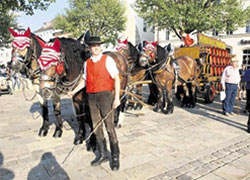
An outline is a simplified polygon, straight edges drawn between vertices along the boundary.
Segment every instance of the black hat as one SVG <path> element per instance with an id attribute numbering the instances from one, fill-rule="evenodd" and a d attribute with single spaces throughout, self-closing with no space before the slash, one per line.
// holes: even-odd
<path id="1" fill-rule="evenodd" d="M 91 36 L 88 41 L 87 44 L 89 45 L 98 44 L 102 44 L 103 43 L 100 38 L 100 37 Z"/>

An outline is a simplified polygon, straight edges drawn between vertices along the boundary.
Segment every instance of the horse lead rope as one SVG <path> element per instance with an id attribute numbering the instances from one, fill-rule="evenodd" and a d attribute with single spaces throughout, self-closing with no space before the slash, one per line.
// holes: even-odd
<path id="1" fill-rule="evenodd" d="M 87 138 L 82 142 L 84 142 L 90 139 L 91 136 L 104 121 L 109 115 L 110 114 L 116 109 L 114 109 L 112 108 L 103 118 L 98 121 L 97 125 L 93 128 L 92 133 L 91 131 Z M 73 146 L 66 156 L 62 163 L 63 164 L 67 161 L 69 157 L 72 153 L 77 145 L 73 145 Z M 120 99 L 121 102 L 124 97 L 125 99 L 126 94 L 125 92 L 124 94 Z M 78 153 L 80 149 L 80 147 L 77 152 L 75 153 Z"/>

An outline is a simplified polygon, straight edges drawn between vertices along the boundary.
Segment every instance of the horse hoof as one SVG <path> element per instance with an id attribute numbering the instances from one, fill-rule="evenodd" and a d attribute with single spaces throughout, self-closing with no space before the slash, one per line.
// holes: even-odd
<path id="1" fill-rule="evenodd" d="M 117 128 L 121 128 L 123 126 L 120 124 L 116 124 L 115 127 Z"/>
<path id="2" fill-rule="evenodd" d="M 83 143 L 83 138 L 75 138 L 74 143 L 73 141 L 74 145 L 78 145 Z"/>
<path id="3" fill-rule="evenodd" d="M 48 130 L 46 129 L 41 128 L 39 131 L 39 134 L 37 134 L 41 137 L 43 137 L 47 136 Z"/>
<path id="4" fill-rule="evenodd" d="M 57 130 L 56 129 L 53 135 L 54 138 L 60 138 L 62 135 L 62 130 L 60 129 Z"/>
<path id="5" fill-rule="evenodd" d="M 158 112 L 158 108 L 153 108 L 154 113 L 155 112 Z"/>

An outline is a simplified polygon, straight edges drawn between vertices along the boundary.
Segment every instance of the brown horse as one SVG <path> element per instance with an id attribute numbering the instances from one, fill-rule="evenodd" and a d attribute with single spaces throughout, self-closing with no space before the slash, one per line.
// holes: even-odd
<path id="1" fill-rule="evenodd" d="M 129 83 L 128 83 L 131 93 L 135 88 L 136 90 L 136 94 L 138 95 L 138 99 L 142 100 L 142 90 L 143 84 L 132 85 L 135 83 L 139 81 L 150 80 L 150 78 L 148 72 L 144 69 L 146 68 L 141 67 L 138 62 L 139 62 L 140 53 L 137 47 L 127 40 L 123 41 L 118 40 L 119 43 L 116 48 L 119 53 L 123 55 L 127 59 L 128 63 L 128 69 L 129 77 L 128 75 Z M 156 87 L 152 84 L 149 84 L 150 93 L 148 101 L 148 105 L 149 103 L 151 105 L 155 103 L 154 99 L 156 99 L 158 91 Z M 127 106 L 128 109 L 132 108 L 137 109 L 142 109 L 142 105 L 139 101 L 138 103 L 134 103 L 130 102 Z"/>
<path id="2" fill-rule="evenodd" d="M 143 47 L 143 52 L 140 58 L 140 62 L 141 66 L 146 66 L 148 65 L 152 75 L 154 77 L 153 82 L 157 85 L 159 92 L 158 101 L 154 111 L 158 111 L 160 108 L 163 113 L 170 114 L 168 113 L 173 113 L 174 107 L 172 100 L 172 92 L 173 86 L 183 86 L 185 94 L 182 103 L 184 105 L 194 107 L 196 102 L 196 94 L 197 78 L 200 73 L 200 68 L 195 60 L 187 56 L 178 57 L 177 59 L 172 59 L 168 54 L 166 47 L 162 48 L 161 46 L 157 45 L 157 42 L 152 43 L 146 42 L 144 49 Z M 166 110 L 164 110 L 166 101 L 167 102 L 167 106 Z"/>

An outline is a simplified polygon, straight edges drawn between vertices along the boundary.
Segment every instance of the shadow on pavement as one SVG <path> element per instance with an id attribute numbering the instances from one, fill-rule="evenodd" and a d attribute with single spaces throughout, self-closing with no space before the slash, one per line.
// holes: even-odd
<path id="1" fill-rule="evenodd" d="M 3 166 L 4 158 L 3 154 L 0 152 L 0 179 L 3 180 L 10 180 L 14 179 L 15 176 L 13 172 L 9 170 L 2 167 Z"/>
<path id="2" fill-rule="evenodd" d="M 212 104 L 203 103 L 205 102 L 201 99 L 198 99 L 195 108 L 182 108 L 185 110 L 192 113 L 198 114 L 216 121 L 235 127 L 244 131 L 248 130 L 247 129 L 247 125 L 245 124 L 240 123 L 233 120 L 232 121 L 233 117 L 237 117 L 235 116 L 227 117 L 227 119 L 225 115 L 225 118 L 220 116 L 220 115 L 222 115 L 222 102 L 216 99 Z M 221 114 L 219 115 L 216 115 L 208 112 L 210 112 Z M 237 110 L 236 108 L 236 110 L 235 113 Z M 235 111 L 235 108 L 234 109 Z"/>
<path id="3" fill-rule="evenodd" d="M 63 180 L 70 180 L 69 176 L 67 174 L 64 170 L 58 163 L 56 159 L 51 152 L 47 152 L 42 155 L 40 163 L 29 171 L 28 176 L 28 180 L 54 180 L 58 179 Z"/>

